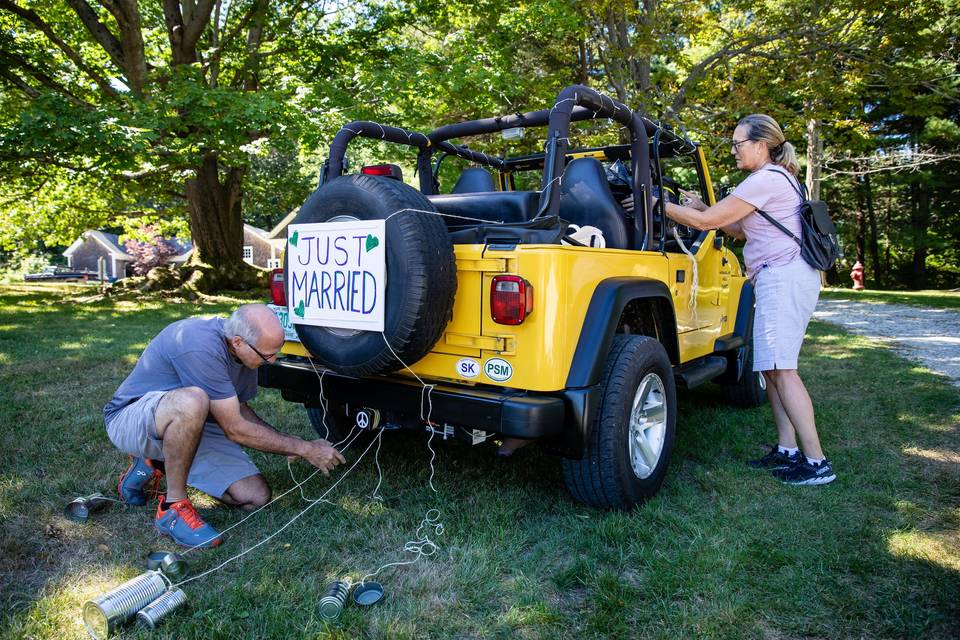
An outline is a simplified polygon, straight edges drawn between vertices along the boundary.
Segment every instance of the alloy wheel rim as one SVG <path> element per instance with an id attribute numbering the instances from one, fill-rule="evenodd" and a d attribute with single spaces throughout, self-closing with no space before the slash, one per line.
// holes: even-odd
<path id="1" fill-rule="evenodd" d="M 660 376 L 654 373 L 649 373 L 641 380 L 634 397 L 630 415 L 628 444 L 630 461 L 634 475 L 641 480 L 650 477 L 657 467 L 661 457 L 665 440 L 668 416 L 665 388 Z"/>

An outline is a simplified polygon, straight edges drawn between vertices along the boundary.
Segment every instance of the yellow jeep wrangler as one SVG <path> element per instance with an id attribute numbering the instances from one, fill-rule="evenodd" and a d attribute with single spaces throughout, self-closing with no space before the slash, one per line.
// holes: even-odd
<path id="1" fill-rule="evenodd" d="M 288 269 L 274 292 L 274 308 L 290 330 L 282 359 L 260 369 L 261 386 L 281 389 L 284 399 L 304 404 L 317 432 L 336 443 L 355 429 L 416 428 L 477 443 L 489 438 L 526 437 L 561 458 L 567 488 L 576 499 L 599 508 L 628 509 L 657 493 L 668 470 L 677 423 L 676 383 L 691 388 L 712 380 L 738 406 L 753 406 L 766 401 L 761 377 L 751 371 L 752 289 L 738 261 L 717 231 L 697 231 L 672 224 L 662 213 L 663 201 L 675 199 L 679 186 L 698 191 L 707 204 L 715 199 L 702 148 L 667 128 L 584 86 L 571 86 L 560 93 L 552 109 L 452 124 L 424 134 L 364 121 L 347 124 L 334 139 L 319 188 L 303 203 L 287 238 L 294 243 L 315 223 L 384 221 L 385 303 L 382 331 L 365 329 L 363 324 L 304 324 L 310 305 L 359 311 L 367 294 L 357 280 L 326 278 L 320 286 Z M 344 175 L 346 146 L 358 135 L 415 147 L 420 190 L 404 184 L 397 165 L 368 165 L 355 175 Z M 491 156 L 450 141 L 497 132 L 514 137 L 546 128 L 545 152 L 511 159 Z M 606 118 L 629 132 L 630 143 L 576 150 L 568 148 L 571 122 Z M 440 193 L 440 164 L 448 156 L 470 162 L 449 193 Z M 332 262 L 341 246 L 335 242 L 325 248 Z M 623 208 L 625 196 L 633 196 L 634 207 Z"/>

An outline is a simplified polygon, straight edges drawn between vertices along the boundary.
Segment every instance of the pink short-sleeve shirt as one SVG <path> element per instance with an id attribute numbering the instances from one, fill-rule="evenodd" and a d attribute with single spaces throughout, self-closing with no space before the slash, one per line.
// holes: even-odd
<path id="1" fill-rule="evenodd" d="M 784 169 L 774 164 L 767 164 L 749 176 L 735 188 L 732 194 L 756 208 L 763 210 L 799 237 L 801 233 L 799 212 L 802 201 L 798 194 L 799 186 L 795 178 Z M 779 266 L 791 263 L 801 253 L 798 243 L 755 211 L 740 220 L 746 239 L 743 253 L 749 278 L 753 278 L 763 266 Z"/>

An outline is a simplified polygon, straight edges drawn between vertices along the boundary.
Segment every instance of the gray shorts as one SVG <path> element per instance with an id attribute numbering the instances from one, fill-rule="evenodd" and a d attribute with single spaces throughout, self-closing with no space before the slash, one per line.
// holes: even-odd
<path id="1" fill-rule="evenodd" d="M 753 337 L 753 371 L 759 371 L 797 369 L 799 352 L 804 338 L 806 329 L 816 307 L 820 289 L 820 273 L 798 256 L 794 261 L 786 265 L 766 267 L 758 272 L 755 279 L 756 304 Z"/>
<path id="2" fill-rule="evenodd" d="M 216 422 L 207 422 L 188 475 L 187 484 L 219 499 L 234 482 L 260 473 L 240 445 L 229 440 Z M 162 440 L 157 436 L 155 416 L 157 406 L 166 391 L 154 391 L 149 393 L 118 411 L 106 425 L 107 434 L 115 446 L 122 451 L 135 457 L 163 460 Z"/>

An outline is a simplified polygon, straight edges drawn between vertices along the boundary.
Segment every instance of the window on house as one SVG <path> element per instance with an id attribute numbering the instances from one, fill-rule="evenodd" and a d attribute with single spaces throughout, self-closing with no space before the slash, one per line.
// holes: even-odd
<path id="1" fill-rule="evenodd" d="M 243 261 L 249 264 L 253 264 L 253 247 L 248 245 L 243 247 Z"/>
<path id="2" fill-rule="evenodd" d="M 278 259 L 269 259 L 267 265 L 267 269 L 277 269 L 282 268 L 283 264 L 282 265 L 282 260 L 277 258 Z"/>

